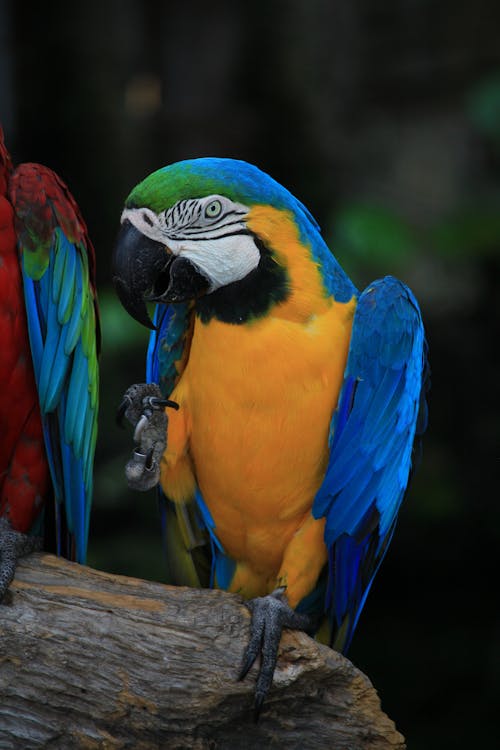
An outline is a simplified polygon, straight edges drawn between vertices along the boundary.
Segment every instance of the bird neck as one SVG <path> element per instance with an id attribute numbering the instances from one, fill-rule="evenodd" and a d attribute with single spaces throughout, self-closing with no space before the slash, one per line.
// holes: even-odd
<path id="1" fill-rule="evenodd" d="M 196 313 L 203 323 L 207 323 L 215 318 L 221 322 L 240 325 L 265 316 L 269 313 L 270 309 L 283 302 L 290 296 L 289 281 L 286 269 L 276 263 L 269 249 L 257 236 L 255 240 L 260 252 L 260 260 L 257 267 L 241 280 L 234 282 L 198 299 L 196 303 Z"/>
<path id="2" fill-rule="evenodd" d="M 305 323 L 315 316 L 324 313 L 331 305 L 334 298 L 341 302 L 348 302 L 356 291 L 318 234 L 315 239 L 321 243 L 315 257 L 313 245 L 308 238 L 303 237 L 292 212 L 267 206 L 256 205 L 252 208 L 247 218 L 247 226 L 252 233 L 261 256 L 259 265 L 243 279 L 223 287 L 199 299 L 196 304 L 196 314 L 204 324 L 213 319 L 238 325 L 250 323 L 267 315 Z M 339 297 L 325 282 L 325 278 L 340 280 Z"/>

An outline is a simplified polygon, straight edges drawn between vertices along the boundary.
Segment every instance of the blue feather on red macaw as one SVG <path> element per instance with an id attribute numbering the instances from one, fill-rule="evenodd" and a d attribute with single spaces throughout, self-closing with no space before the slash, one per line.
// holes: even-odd
<path id="1" fill-rule="evenodd" d="M 0 360 L 0 583 L 0 601 L 12 579 L 18 555 L 31 551 L 43 537 L 50 549 L 82 563 L 86 557 L 92 490 L 92 470 L 97 433 L 99 324 L 95 278 L 95 253 L 77 204 L 63 181 L 49 168 L 33 163 L 26 163 L 14 168 L 0 127 L 0 338 L 2 349 Z"/>

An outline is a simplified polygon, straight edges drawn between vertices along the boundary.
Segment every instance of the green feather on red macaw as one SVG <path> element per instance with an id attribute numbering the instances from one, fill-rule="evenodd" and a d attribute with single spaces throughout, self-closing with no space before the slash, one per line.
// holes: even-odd
<path id="1" fill-rule="evenodd" d="M 0 439 L 0 600 L 4 594 L 14 572 L 17 556 L 33 548 L 35 539 L 41 535 L 52 542 L 54 551 L 78 562 L 85 562 L 92 494 L 93 464 L 97 433 L 99 324 L 95 278 L 95 254 L 77 204 L 63 181 L 50 168 L 28 162 L 14 169 L 0 129 L 0 340 L 3 348 L 0 366 L 0 417 L 2 428 Z"/>

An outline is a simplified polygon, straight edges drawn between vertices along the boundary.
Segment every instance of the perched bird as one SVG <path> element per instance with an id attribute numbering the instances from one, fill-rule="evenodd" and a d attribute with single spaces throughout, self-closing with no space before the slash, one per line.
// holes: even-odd
<path id="1" fill-rule="evenodd" d="M 271 685 L 282 627 L 306 629 L 342 652 L 348 647 L 374 577 L 389 545 L 409 478 L 415 437 L 425 426 L 426 347 L 420 310 L 412 292 L 391 276 L 374 282 L 360 295 L 326 245 L 311 214 L 291 193 L 256 167 L 236 159 L 204 158 L 180 162 L 156 171 L 133 189 L 124 206 L 114 259 L 114 284 L 123 305 L 134 318 L 152 328 L 145 302 L 157 303 L 147 359 L 147 384 L 134 385 L 127 393 L 121 409 L 135 426 L 137 448 L 126 470 L 131 485 L 144 490 L 159 482 L 165 501 L 165 536 L 171 583 L 215 586 L 243 595 L 252 613 L 251 635 L 240 677 L 244 677 L 259 653 L 263 655 L 256 688 L 255 706 L 257 714 Z"/>
<path id="2" fill-rule="evenodd" d="M 18 556 L 35 548 L 43 535 L 47 548 L 79 562 L 85 562 L 92 491 L 93 462 L 97 432 L 99 323 L 95 283 L 95 254 L 77 204 L 65 184 L 48 168 L 30 162 L 14 169 L 0 130 L 0 396 L 0 601 L 13 577 Z"/>

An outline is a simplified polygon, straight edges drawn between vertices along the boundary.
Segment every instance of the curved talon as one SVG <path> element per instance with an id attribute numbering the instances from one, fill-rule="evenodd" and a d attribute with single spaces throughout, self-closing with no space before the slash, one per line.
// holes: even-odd
<path id="1" fill-rule="evenodd" d="M 177 402 L 170 399 L 166 399 L 165 402 L 165 406 L 171 408 L 172 408 L 177 411 L 180 407 L 178 403 Z"/>
<path id="2" fill-rule="evenodd" d="M 310 630 L 312 623 L 311 619 L 308 615 L 297 613 L 288 605 L 285 596 L 285 587 L 279 587 L 269 595 L 251 600 L 246 603 L 252 614 L 250 638 L 245 653 L 242 667 L 237 679 L 242 680 L 247 674 L 258 656 L 261 655 L 261 662 L 256 683 L 254 706 L 254 719 L 257 721 L 265 699 L 271 687 L 283 628 L 303 630 Z"/>
<path id="3" fill-rule="evenodd" d="M 145 463 L 145 470 L 150 471 L 154 469 L 154 463 L 153 458 L 154 450 L 154 446 L 151 446 L 146 456 Z"/>
<path id="4" fill-rule="evenodd" d="M 179 404 L 173 400 L 152 396 L 146 399 L 146 400 L 150 407 L 154 409 L 159 409 L 169 407 L 178 410 L 179 408 Z"/>
<path id="5" fill-rule="evenodd" d="M 140 443 L 141 434 L 148 424 L 149 418 L 144 412 L 140 418 L 136 426 L 134 433 L 134 440 L 136 443 Z"/>
<path id="6" fill-rule="evenodd" d="M 124 428 L 123 420 L 126 412 L 129 407 L 132 403 L 132 402 L 129 396 L 125 396 L 122 401 L 118 408 L 115 419 L 116 423 L 119 427 Z"/>

